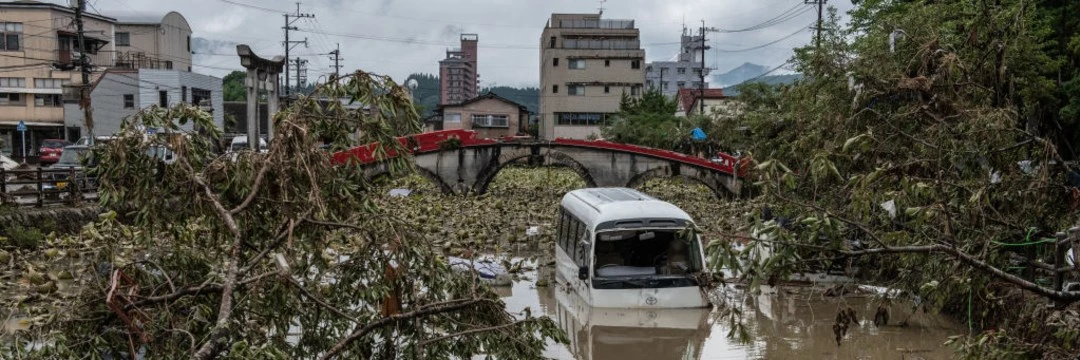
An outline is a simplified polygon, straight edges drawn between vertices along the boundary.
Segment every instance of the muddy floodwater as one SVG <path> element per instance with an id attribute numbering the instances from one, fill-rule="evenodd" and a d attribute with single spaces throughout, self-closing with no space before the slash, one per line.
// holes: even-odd
<path id="1" fill-rule="evenodd" d="M 568 346 L 550 343 L 544 355 L 556 359 L 605 360 L 648 359 L 652 360 L 717 359 L 948 359 L 953 351 L 943 344 L 949 336 L 963 333 L 967 330 L 942 315 L 912 310 L 910 305 L 890 305 L 890 323 L 879 328 L 872 323 L 879 303 L 867 297 L 823 297 L 821 289 L 794 287 L 765 291 L 759 296 L 736 296 L 751 340 L 745 343 L 727 336 L 731 329 L 727 317 L 720 317 L 720 311 L 711 309 L 636 310 L 591 308 L 576 295 L 556 285 L 536 287 L 536 273 L 530 273 L 522 280 L 500 290 L 510 312 L 518 312 L 528 307 L 534 315 L 540 312 L 553 318 L 567 334 L 571 342 Z M 849 307 L 855 311 L 860 323 L 851 326 L 839 346 L 832 328 L 839 309 Z M 906 319 L 906 326 L 898 325 Z"/>

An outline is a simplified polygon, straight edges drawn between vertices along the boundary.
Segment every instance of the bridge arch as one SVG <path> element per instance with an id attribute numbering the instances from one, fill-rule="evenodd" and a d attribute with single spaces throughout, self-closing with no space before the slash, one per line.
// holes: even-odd
<path id="1" fill-rule="evenodd" d="M 453 193 L 452 188 L 438 176 L 428 169 L 418 166 L 411 167 L 416 171 L 416 173 L 425 179 L 433 185 L 439 190 L 444 193 Z M 377 169 L 375 169 L 365 176 L 366 180 L 370 183 L 373 183 L 383 178 L 389 178 L 391 173 L 386 169 L 384 165 L 379 165 Z"/>
<path id="2" fill-rule="evenodd" d="M 626 185 L 629 188 L 636 188 L 653 179 L 681 179 L 700 184 L 710 189 L 715 196 L 719 199 L 728 199 L 736 196 L 728 187 L 723 184 L 700 176 L 700 172 L 695 169 L 685 169 L 686 166 L 679 164 L 672 164 L 672 165 L 654 168 L 634 175 Z"/>
<path id="3" fill-rule="evenodd" d="M 595 187 L 596 183 L 587 168 L 573 158 L 566 154 L 548 147 L 542 148 L 538 146 L 520 146 L 507 151 L 502 151 L 508 148 L 498 148 L 498 155 L 482 170 L 474 189 L 478 195 L 486 193 L 491 183 L 500 171 L 509 165 L 526 158 L 539 160 L 537 165 L 548 166 L 563 166 L 574 172 L 585 182 L 587 187 Z"/>

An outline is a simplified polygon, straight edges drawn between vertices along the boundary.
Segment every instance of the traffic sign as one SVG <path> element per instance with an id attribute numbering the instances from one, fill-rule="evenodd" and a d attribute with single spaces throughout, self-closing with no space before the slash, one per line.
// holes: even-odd
<path id="1" fill-rule="evenodd" d="M 20 120 L 18 124 L 17 125 L 16 130 L 20 132 L 24 132 L 27 131 L 27 127 L 24 121 Z"/>

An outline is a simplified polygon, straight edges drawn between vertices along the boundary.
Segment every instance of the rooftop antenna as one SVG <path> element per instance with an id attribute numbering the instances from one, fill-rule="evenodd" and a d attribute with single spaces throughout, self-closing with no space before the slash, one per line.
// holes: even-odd
<path id="1" fill-rule="evenodd" d="M 599 2 L 600 7 L 599 8 L 599 15 L 603 16 L 604 7 L 604 3 L 608 2 L 606 1 L 608 0 L 598 0 Z"/>

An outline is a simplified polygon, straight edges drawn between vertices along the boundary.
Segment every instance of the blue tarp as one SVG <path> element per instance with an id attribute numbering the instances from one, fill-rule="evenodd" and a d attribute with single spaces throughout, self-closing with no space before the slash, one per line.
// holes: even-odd
<path id="1" fill-rule="evenodd" d="M 705 140 L 708 138 L 707 137 L 704 131 L 700 128 L 695 128 L 691 131 L 692 139 L 695 140 Z"/>

